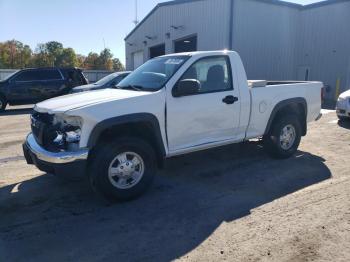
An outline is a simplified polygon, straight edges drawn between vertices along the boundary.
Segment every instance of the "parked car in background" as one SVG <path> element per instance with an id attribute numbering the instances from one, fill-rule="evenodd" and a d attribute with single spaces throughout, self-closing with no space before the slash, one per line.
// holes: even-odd
<path id="1" fill-rule="evenodd" d="M 350 90 L 347 90 L 347 91 L 341 94 L 340 95 L 337 102 L 336 109 L 337 115 L 340 120 L 344 120 L 349 119 L 350 121 Z"/>
<path id="2" fill-rule="evenodd" d="M 128 71 L 124 71 L 126 72 L 119 72 L 113 73 L 101 79 L 95 83 L 90 84 L 76 87 L 71 90 L 71 93 L 76 93 L 88 91 L 96 90 L 114 87 L 116 85 L 127 76 L 131 73 Z"/>
<path id="3" fill-rule="evenodd" d="M 33 104 L 44 100 L 69 93 L 73 87 L 88 84 L 88 81 L 83 74 L 81 69 L 75 68 L 33 68 L 31 69 L 24 69 L 16 72 L 0 82 L 0 111 L 4 111 L 8 104 L 13 105 Z"/>
<path id="4" fill-rule="evenodd" d="M 275 158 L 289 158 L 297 151 L 302 136 L 307 134 L 307 123 L 320 119 L 322 82 L 292 82 L 248 81 L 244 67 L 239 55 L 235 52 L 227 51 L 213 51 L 176 54 L 154 58 L 138 68 L 121 82 L 115 89 L 106 89 L 99 92 L 88 92 L 51 99 L 36 105 L 31 118 L 32 133 L 28 136 L 23 146 L 24 154 L 28 164 L 36 165 L 40 170 L 49 173 L 72 176 L 80 174 L 89 176 L 92 187 L 107 198 L 124 200 L 131 199 L 139 195 L 149 187 L 158 167 L 162 167 L 164 159 L 197 151 L 244 141 L 254 138 L 263 138 L 265 149 Z"/>

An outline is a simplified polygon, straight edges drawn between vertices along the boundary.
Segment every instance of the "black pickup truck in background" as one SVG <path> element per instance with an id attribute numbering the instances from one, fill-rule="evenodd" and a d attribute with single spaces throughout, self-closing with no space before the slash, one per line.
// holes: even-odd
<path id="1" fill-rule="evenodd" d="M 8 104 L 13 105 L 21 105 L 37 103 L 44 100 L 55 97 L 68 94 L 73 87 L 84 85 L 89 83 L 83 74 L 81 69 L 73 68 L 38 68 L 36 69 L 25 69 L 18 71 L 2 81 L 0 81 L 0 111 L 4 111 Z"/>

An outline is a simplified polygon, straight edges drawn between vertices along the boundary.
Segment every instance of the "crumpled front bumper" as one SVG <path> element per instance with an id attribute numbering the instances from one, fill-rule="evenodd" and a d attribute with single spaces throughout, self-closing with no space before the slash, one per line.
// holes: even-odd
<path id="1" fill-rule="evenodd" d="M 86 165 L 88 157 L 89 151 L 88 149 L 82 149 L 78 151 L 70 152 L 65 151 L 63 152 L 51 152 L 46 150 L 39 145 L 34 138 L 33 134 L 29 134 L 23 146 L 23 150 L 25 158 L 28 164 L 35 165 L 38 169 L 47 173 L 55 174 L 60 175 L 65 175 L 74 177 L 81 176 L 86 173 Z"/>

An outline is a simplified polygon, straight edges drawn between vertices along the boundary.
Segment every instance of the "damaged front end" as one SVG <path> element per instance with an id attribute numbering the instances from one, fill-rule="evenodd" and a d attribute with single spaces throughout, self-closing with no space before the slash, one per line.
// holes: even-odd
<path id="1" fill-rule="evenodd" d="M 27 163 L 35 166 L 43 172 L 60 175 L 75 179 L 81 178 L 86 172 L 86 164 L 89 153 L 89 148 L 80 148 L 80 139 L 81 135 L 82 121 L 80 117 L 75 117 L 63 115 L 55 115 L 44 113 L 34 112 L 31 116 L 31 126 L 32 132 L 28 135 L 26 140 L 23 145 L 23 152 Z"/>
<path id="2" fill-rule="evenodd" d="M 36 141 L 45 149 L 49 151 L 55 152 L 66 151 L 74 151 L 79 150 L 79 146 L 81 135 L 81 130 L 83 123 L 82 119 L 79 117 L 68 116 L 63 114 L 53 115 L 45 113 L 34 112 L 31 116 L 31 124 L 32 132 L 34 136 Z"/>

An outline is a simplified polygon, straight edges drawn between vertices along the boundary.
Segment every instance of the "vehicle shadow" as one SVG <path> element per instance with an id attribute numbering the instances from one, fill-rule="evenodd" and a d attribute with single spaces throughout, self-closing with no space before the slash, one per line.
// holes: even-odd
<path id="1" fill-rule="evenodd" d="M 322 109 L 333 110 L 335 110 L 336 104 L 336 102 L 332 101 L 323 101 L 322 104 Z"/>
<path id="2" fill-rule="evenodd" d="M 56 261 L 77 260 L 98 261 L 102 260 L 125 261 L 170 261 L 182 256 L 199 246 L 205 240 L 224 222 L 230 222 L 248 215 L 255 208 L 292 193 L 330 178 L 332 174 L 321 157 L 300 151 L 292 158 L 285 160 L 274 160 L 265 155 L 259 143 L 251 142 L 192 154 L 169 160 L 166 167 L 157 177 L 154 186 L 142 197 L 134 201 L 112 205 L 94 198 L 86 182 L 65 182 L 51 175 L 44 175 L 24 182 L 19 185 L 9 185 L 0 189 L 0 243 L 0 252 L 5 261 L 22 260 L 23 254 L 35 261 L 47 261 L 54 257 Z"/>
<path id="3" fill-rule="evenodd" d="M 350 129 L 350 120 L 339 120 L 338 123 L 339 126 L 346 129 Z"/>
<path id="4" fill-rule="evenodd" d="M 336 104 L 335 102 L 323 102 L 322 105 L 322 109 L 335 110 Z"/>
<path id="5" fill-rule="evenodd" d="M 22 108 L 18 109 L 8 109 L 2 112 L 0 112 L 0 116 L 4 116 L 19 115 L 31 114 L 33 112 L 33 108 Z"/>

